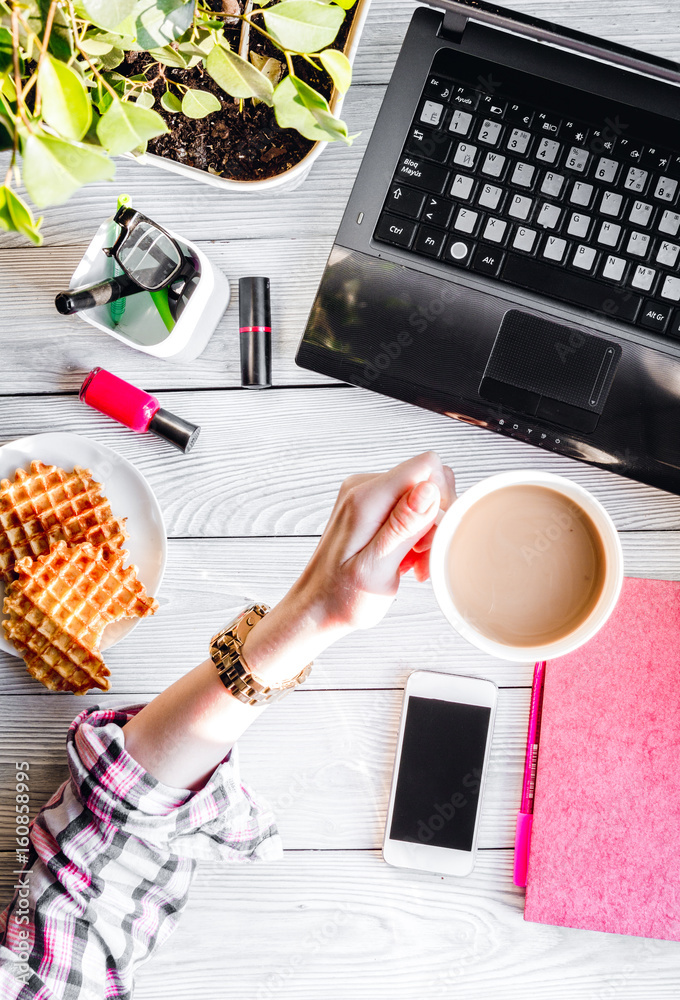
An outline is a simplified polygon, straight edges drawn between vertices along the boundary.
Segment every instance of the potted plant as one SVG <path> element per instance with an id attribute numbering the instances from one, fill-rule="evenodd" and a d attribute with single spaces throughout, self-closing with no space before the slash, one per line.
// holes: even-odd
<path id="1" fill-rule="evenodd" d="M 351 83 L 351 63 L 369 0 L 337 0 L 19 0 L 0 0 L 0 149 L 9 150 L 9 166 L 0 193 L 0 228 L 20 232 L 40 244 L 39 220 L 14 188 L 22 180 L 32 202 L 39 208 L 64 202 L 83 184 L 113 177 L 113 156 L 125 154 L 234 190 L 264 189 L 299 183 L 327 141 L 352 142 L 346 125 L 338 116 L 342 97 Z M 207 132 L 221 159 L 199 163 L 186 154 L 185 137 L 198 138 Z"/>

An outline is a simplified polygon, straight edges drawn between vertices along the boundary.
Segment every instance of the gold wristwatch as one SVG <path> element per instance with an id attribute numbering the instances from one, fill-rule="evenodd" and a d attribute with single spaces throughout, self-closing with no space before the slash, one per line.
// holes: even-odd
<path id="1" fill-rule="evenodd" d="M 261 705 L 278 701 L 307 679 L 313 664 L 309 663 L 297 676 L 278 685 L 269 686 L 252 674 L 242 655 L 242 647 L 248 633 L 260 619 L 271 610 L 264 604 L 255 604 L 246 609 L 229 625 L 213 636 L 210 645 L 210 653 L 223 684 L 230 693 L 241 702 L 252 705 Z"/>

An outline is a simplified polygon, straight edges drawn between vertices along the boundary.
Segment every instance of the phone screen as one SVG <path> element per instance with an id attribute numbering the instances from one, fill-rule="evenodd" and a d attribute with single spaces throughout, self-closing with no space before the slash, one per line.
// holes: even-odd
<path id="1" fill-rule="evenodd" d="M 472 849 L 491 708 L 412 696 L 408 700 L 390 832 L 390 839 L 464 851 Z"/>

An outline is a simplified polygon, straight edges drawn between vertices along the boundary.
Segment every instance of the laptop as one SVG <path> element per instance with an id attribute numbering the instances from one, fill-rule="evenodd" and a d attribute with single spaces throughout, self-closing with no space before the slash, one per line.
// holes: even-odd
<path id="1" fill-rule="evenodd" d="M 419 7 L 413 16 L 335 241 L 296 357 L 298 365 L 680 494 L 680 67 L 666 59 L 477 0 L 440 0 L 435 7 Z"/>

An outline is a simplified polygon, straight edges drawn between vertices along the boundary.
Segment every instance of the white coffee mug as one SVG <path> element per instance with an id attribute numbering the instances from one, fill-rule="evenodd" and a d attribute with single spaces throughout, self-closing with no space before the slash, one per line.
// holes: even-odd
<path id="1" fill-rule="evenodd" d="M 580 647 L 596 634 L 610 616 L 617 602 L 623 582 L 623 554 L 618 533 L 607 511 L 586 489 L 567 479 L 550 473 L 530 471 L 513 471 L 492 476 L 476 484 L 459 497 L 443 516 L 436 531 L 430 554 L 430 575 L 436 599 L 442 611 L 452 626 L 473 645 L 492 656 L 516 662 L 538 661 L 562 656 Z M 492 639 L 476 629 L 461 613 L 454 600 L 450 584 L 448 554 L 454 536 L 464 516 L 477 502 L 491 493 L 515 485 L 546 487 L 560 493 L 586 512 L 601 537 L 605 561 L 604 582 L 600 596 L 588 615 L 571 633 L 550 643 L 533 647 L 507 645 Z"/>

